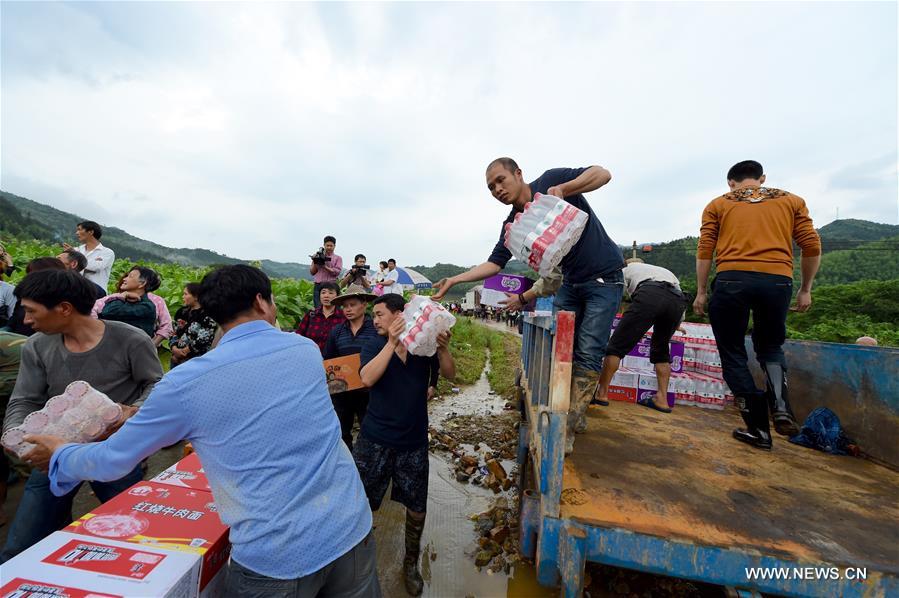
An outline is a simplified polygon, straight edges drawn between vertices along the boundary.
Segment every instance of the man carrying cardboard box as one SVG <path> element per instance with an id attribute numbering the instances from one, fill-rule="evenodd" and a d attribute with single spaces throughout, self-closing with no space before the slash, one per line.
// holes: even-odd
<path id="1" fill-rule="evenodd" d="M 50 487 L 54 494 L 63 494 L 85 479 L 112 480 L 122 476 L 144 458 L 183 439 L 189 439 L 201 459 L 222 521 L 230 527 L 231 555 L 225 596 L 311 595 L 379 596 L 371 513 L 355 463 L 340 436 L 340 427 L 329 397 L 319 349 L 314 342 L 296 334 L 279 332 L 274 326 L 276 315 L 270 280 L 261 270 L 242 264 L 222 267 L 207 274 L 201 283 L 200 302 L 225 333 L 217 348 L 176 368 L 163 378 L 134 417 L 106 441 L 78 446 L 50 436 L 26 437 L 50 451 Z"/>
<path id="2" fill-rule="evenodd" d="M 346 321 L 332 329 L 322 355 L 326 360 L 360 354 L 363 346 L 378 335 L 371 318 L 366 313 L 368 303 L 377 297 L 358 285 L 349 285 L 343 294 L 333 299 L 332 303 L 343 310 Z M 352 428 L 356 419 L 362 427 L 369 400 L 369 392 L 367 387 L 335 393 L 330 396 L 340 422 L 342 438 L 351 452 L 353 448 Z"/>

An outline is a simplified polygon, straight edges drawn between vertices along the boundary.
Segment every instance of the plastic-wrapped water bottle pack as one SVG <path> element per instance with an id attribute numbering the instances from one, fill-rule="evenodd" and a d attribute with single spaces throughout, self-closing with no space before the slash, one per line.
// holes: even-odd
<path id="1" fill-rule="evenodd" d="M 526 263 L 542 276 L 548 276 L 579 240 L 587 223 L 588 217 L 587 213 L 557 197 L 537 193 L 533 201 L 528 203 L 524 211 L 516 215 L 513 222 L 506 224 L 505 231 L 504 244 L 516 258 Z"/>
<path id="2" fill-rule="evenodd" d="M 122 407 L 83 381 L 75 381 L 68 385 L 63 394 L 50 398 L 42 409 L 28 415 L 21 425 L 11 428 L 4 433 L 0 439 L 1 444 L 21 457 L 32 449 L 34 445 L 25 441 L 24 436 L 28 434 L 41 434 L 58 436 L 70 442 L 90 442 L 99 437 L 122 418 Z"/>
<path id="3" fill-rule="evenodd" d="M 437 335 L 449 330 L 456 322 L 455 317 L 441 305 L 423 296 L 415 296 L 406 304 L 403 314 L 406 327 L 399 339 L 411 354 L 422 356 L 433 356 L 437 350 Z"/>

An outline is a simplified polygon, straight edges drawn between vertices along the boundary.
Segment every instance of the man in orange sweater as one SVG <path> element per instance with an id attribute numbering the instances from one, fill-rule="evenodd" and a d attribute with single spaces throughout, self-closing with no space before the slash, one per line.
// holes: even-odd
<path id="1" fill-rule="evenodd" d="M 793 240 L 801 249 L 801 285 L 796 298 L 796 311 L 805 312 L 810 308 L 812 283 L 820 263 L 821 244 L 803 199 L 786 191 L 762 186 L 766 180 L 761 163 L 749 160 L 733 165 L 727 176 L 730 192 L 713 200 L 704 210 L 697 256 L 697 293 L 693 308 L 698 315 L 704 314 L 707 297 L 707 283 L 713 252 L 716 257 L 717 274 L 713 282 L 709 316 L 721 357 L 724 378 L 737 400 L 747 429 L 733 430 L 736 439 L 762 449 L 770 449 L 772 445 L 768 416 L 769 407 L 777 433 L 788 436 L 797 435 L 799 431 L 788 401 L 785 357 L 782 348 L 786 333 L 786 316 L 790 308 L 793 286 Z M 744 340 L 751 312 L 753 321 L 752 338 L 755 354 L 767 378 L 766 391 L 758 390 L 750 371 Z"/>

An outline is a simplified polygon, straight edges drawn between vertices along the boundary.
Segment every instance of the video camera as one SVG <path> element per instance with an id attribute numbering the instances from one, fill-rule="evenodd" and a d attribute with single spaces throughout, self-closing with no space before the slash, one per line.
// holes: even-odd
<path id="1" fill-rule="evenodd" d="M 366 272 L 370 270 L 370 265 L 367 265 L 369 264 L 359 266 L 354 264 L 351 268 L 354 274 L 357 274 Z"/>
<path id="2" fill-rule="evenodd" d="M 331 260 L 331 256 L 325 255 L 325 251 L 323 247 L 320 247 L 317 252 L 309 256 L 312 259 L 312 263 L 319 266 L 323 266 L 324 265 Z"/>

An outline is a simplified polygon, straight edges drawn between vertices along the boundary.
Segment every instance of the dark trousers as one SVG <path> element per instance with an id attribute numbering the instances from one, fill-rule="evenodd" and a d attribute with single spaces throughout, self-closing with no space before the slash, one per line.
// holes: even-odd
<path id="1" fill-rule="evenodd" d="M 228 568 L 224 596 L 246 598 L 306 598 L 323 597 L 356 598 L 380 598 L 381 594 L 377 572 L 374 535 L 370 532 L 366 538 L 345 554 L 318 571 L 297 579 L 275 579 L 258 574 L 231 559 Z"/>
<path id="2" fill-rule="evenodd" d="M 649 329 L 654 328 L 651 340 L 650 359 L 651 363 L 670 363 L 670 350 L 669 343 L 682 320 L 687 301 L 682 292 L 672 285 L 654 281 L 647 281 L 640 284 L 633 294 L 630 307 L 625 311 L 623 317 L 608 343 L 606 354 L 622 358 L 635 347 Z"/>
<path id="3" fill-rule="evenodd" d="M 762 391 L 758 389 L 750 372 L 745 344 L 745 337 L 751 313 L 753 323 L 752 342 L 759 363 L 778 363 L 786 369 L 785 356 L 782 348 L 786 335 L 786 318 L 791 300 L 793 281 L 788 277 L 764 273 L 737 271 L 726 271 L 717 275 L 713 283 L 709 309 L 709 316 L 722 362 L 723 376 L 734 395 L 744 397 L 761 396 Z"/>
<path id="4" fill-rule="evenodd" d="M 358 419 L 360 429 L 366 413 L 369 399 L 369 392 L 366 390 L 354 390 L 332 395 L 331 400 L 340 423 L 342 439 L 352 453 L 353 447 L 353 441 L 352 432 L 354 421 Z"/>

